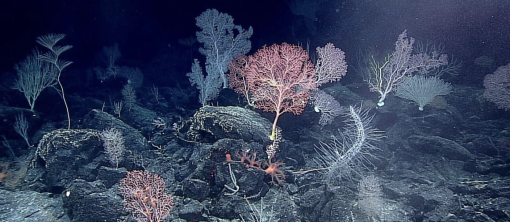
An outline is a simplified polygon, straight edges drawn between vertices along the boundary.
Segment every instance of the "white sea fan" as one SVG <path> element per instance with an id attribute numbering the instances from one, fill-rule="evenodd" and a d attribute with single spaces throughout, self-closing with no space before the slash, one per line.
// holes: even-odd
<path id="1" fill-rule="evenodd" d="M 324 126 L 332 123 L 335 117 L 339 116 L 342 112 L 342 108 L 339 102 L 332 96 L 321 90 L 317 90 L 311 93 L 310 100 L 314 108 L 315 112 L 320 112 L 321 116 L 319 122 L 320 126 Z"/>
<path id="2" fill-rule="evenodd" d="M 420 75 L 416 75 L 407 79 L 397 87 L 396 96 L 416 102 L 419 106 L 419 110 L 423 112 L 423 107 L 433 101 L 434 98 L 439 95 L 446 95 L 450 93 L 452 88 L 450 84 L 434 76 L 427 77 Z"/>
<path id="3" fill-rule="evenodd" d="M 201 30 L 196 33 L 198 42 L 204 44 L 198 51 L 206 57 L 206 69 L 207 75 L 214 79 L 221 78 L 224 89 L 228 87 L 228 80 L 225 74 L 228 70 L 228 62 L 233 59 L 238 55 L 247 53 L 251 48 L 251 42 L 249 39 L 253 33 L 253 29 L 250 27 L 246 30 L 239 25 L 234 25 L 232 16 L 220 12 L 215 9 L 208 9 L 196 18 L 196 24 Z"/>

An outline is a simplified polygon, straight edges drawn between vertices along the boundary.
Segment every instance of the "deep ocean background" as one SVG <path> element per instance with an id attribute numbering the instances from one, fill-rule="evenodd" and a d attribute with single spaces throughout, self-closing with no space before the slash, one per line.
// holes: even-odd
<path id="1" fill-rule="evenodd" d="M 420 41 L 444 45 L 447 52 L 465 63 L 461 78 L 456 79 L 459 83 L 480 86 L 486 70 L 474 70 L 469 66 L 475 58 L 484 55 L 494 58 L 495 67 L 507 64 L 510 59 L 510 2 L 502 0 L 477 1 L 473 0 L 421 1 L 396 0 L 392 1 L 320 1 L 314 18 L 294 14 L 286 1 L 149 1 L 93 1 L 3 1 L 0 10 L 0 21 L 2 26 L 0 72 L 1 76 L 13 71 L 12 66 L 23 59 L 36 45 L 35 38 L 48 33 L 63 33 L 67 35 L 64 43 L 75 47 L 65 55 L 66 59 L 75 62 L 69 69 L 79 69 L 97 65 L 96 56 L 104 46 L 109 46 L 117 42 L 122 53 L 124 62 L 135 61 L 143 66 L 153 62 L 157 56 L 172 53 L 172 49 L 179 47 L 178 40 L 193 37 L 198 29 L 195 24 L 195 18 L 208 8 L 214 8 L 233 17 L 234 23 L 247 28 L 252 25 L 254 31 L 251 54 L 264 45 L 286 42 L 305 45 L 308 41 L 312 49 L 330 41 L 347 53 L 347 63 L 354 66 L 357 52 L 361 49 L 373 48 L 387 53 L 391 52 L 396 37 L 404 30 L 408 30 L 408 35 Z M 191 61 L 184 64 L 173 64 L 177 67 L 174 73 L 164 73 L 186 81 L 185 73 L 189 72 Z M 200 57 L 198 50 L 193 50 L 193 57 Z M 315 30 L 307 27 L 311 20 Z M 69 77 L 64 76 L 64 84 Z M 161 84 L 173 84 L 170 82 L 162 82 Z"/>

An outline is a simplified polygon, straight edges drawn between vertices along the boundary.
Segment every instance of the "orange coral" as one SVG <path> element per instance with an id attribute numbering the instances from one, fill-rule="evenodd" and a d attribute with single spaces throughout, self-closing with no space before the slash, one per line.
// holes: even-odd
<path id="1" fill-rule="evenodd" d="M 271 175 L 272 181 L 273 184 L 275 180 L 280 184 L 282 179 L 285 179 L 285 176 L 284 171 L 279 168 L 281 166 L 285 164 L 282 162 L 277 162 L 279 161 L 271 162 L 270 160 L 268 167 L 264 170 L 266 174 L 267 174 Z"/>
<path id="2" fill-rule="evenodd" d="M 236 157 L 240 158 L 240 162 L 244 164 L 246 160 L 249 163 L 244 166 L 247 168 L 256 168 L 260 170 L 263 170 L 266 174 L 271 175 L 273 185 L 275 183 L 275 179 L 278 184 L 281 184 L 282 180 L 286 178 L 284 171 L 280 169 L 280 166 L 282 166 L 285 164 L 283 162 L 273 161 L 275 162 L 271 161 L 274 159 L 274 154 L 268 162 L 264 161 L 261 161 L 261 160 L 257 158 L 257 152 L 252 152 L 251 154 L 249 150 L 243 150 L 241 154 L 237 153 Z M 262 169 L 262 165 L 267 166 L 267 168 L 266 169 Z M 227 162 L 231 161 L 227 155 Z"/>
<path id="3" fill-rule="evenodd" d="M 240 162 L 244 163 L 246 159 L 247 162 L 248 160 L 248 164 L 246 166 L 246 168 L 257 167 L 255 168 L 260 168 L 261 163 L 257 158 L 257 154 L 256 152 L 250 153 L 247 151 L 242 151 L 242 153 L 241 155 L 237 154 L 237 155 L 240 159 Z"/>

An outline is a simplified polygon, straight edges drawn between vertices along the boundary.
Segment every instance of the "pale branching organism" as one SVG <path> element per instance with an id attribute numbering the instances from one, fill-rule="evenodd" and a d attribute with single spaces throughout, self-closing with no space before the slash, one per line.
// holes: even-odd
<path id="1" fill-rule="evenodd" d="M 29 126 L 28 122 L 23 114 L 20 114 L 15 117 L 15 121 L 14 128 L 17 133 L 23 137 L 29 147 L 31 147 L 28 136 L 28 128 Z"/>
<path id="2" fill-rule="evenodd" d="M 18 77 L 15 82 L 13 88 L 18 90 L 23 93 L 28 102 L 30 106 L 31 111 L 34 111 L 35 102 L 43 90 L 48 87 L 54 87 L 57 83 L 57 78 L 58 72 L 52 64 L 44 62 L 38 59 L 40 55 L 38 51 L 34 50 L 32 54 L 26 57 L 22 62 L 15 65 L 15 69 L 17 73 Z"/>
<path id="3" fill-rule="evenodd" d="M 68 129 L 70 129 L 71 124 L 71 120 L 68 106 L 65 98 L 65 94 L 64 89 L 60 81 L 60 77 L 62 73 L 63 69 L 72 64 L 72 62 L 59 59 L 60 54 L 72 48 L 72 45 L 60 46 L 56 46 L 56 43 L 63 39 L 65 36 L 65 34 L 48 34 L 37 38 L 37 43 L 51 50 L 41 55 L 39 55 L 38 59 L 48 62 L 54 65 L 54 66 L 58 71 L 57 77 L 57 81 L 60 87 L 60 91 L 64 102 L 67 114 L 68 122 Z"/>
<path id="4" fill-rule="evenodd" d="M 246 222 L 246 221 L 255 222 L 276 222 L 280 220 L 277 218 L 273 208 L 273 205 L 269 206 L 265 205 L 264 202 L 264 198 L 260 198 L 260 203 L 256 206 L 255 203 L 250 203 L 247 197 L 245 199 L 250 209 L 250 211 L 247 218 L 249 220 L 245 220 L 241 213 L 240 215 L 241 217 L 241 221 Z"/>
<path id="5" fill-rule="evenodd" d="M 367 110 L 350 106 L 346 115 L 348 118 L 347 125 L 341 135 L 341 139 L 335 139 L 328 143 L 322 142 L 316 149 L 316 150 L 320 157 L 316 160 L 319 165 L 324 168 L 324 176 L 327 184 L 333 185 L 345 178 L 350 178 L 354 174 L 360 174 L 363 168 L 367 168 L 368 169 L 371 163 L 368 159 L 368 157 L 372 156 L 372 152 L 377 149 L 377 148 L 371 144 L 380 137 L 379 132 L 369 124 L 374 116 L 369 115 Z"/>
<path id="6" fill-rule="evenodd" d="M 342 108 L 339 102 L 332 96 L 321 90 L 316 90 L 311 93 L 310 99 L 311 103 L 314 108 L 315 112 L 320 112 L 321 116 L 318 123 L 322 126 L 329 124 L 331 124 L 335 117 L 340 115 L 342 112 Z"/>
<path id="7" fill-rule="evenodd" d="M 110 76 L 110 74 L 107 70 L 102 68 L 98 66 L 99 67 L 94 67 L 93 70 L 96 75 L 96 78 L 102 82 L 100 83 L 102 83 L 107 80 Z"/>
<path id="8" fill-rule="evenodd" d="M 159 91 L 158 87 L 156 87 L 153 83 L 153 87 L 151 89 L 151 93 L 154 97 L 157 103 L 159 104 Z"/>
<path id="9" fill-rule="evenodd" d="M 401 206 L 398 202 L 388 201 L 384 199 L 382 186 L 379 178 L 373 175 L 370 175 L 362 177 L 358 185 L 357 202 L 358 207 L 368 218 L 359 221 L 410 221 L 407 215 L 407 212 L 404 211 Z"/>
<path id="10" fill-rule="evenodd" d="M 316 70 L 316 74 L 317 80 L 316 85 L 318 87 L 325 83 L 339 81 L 342 77 L 346 75 L 347 71 L 347 64 L 345 60 L 345 54 L 342 50 L 337 48 L 331 43 L 327 43 L 325 47 L 317 47 L 316 51 L 318 56 L 318 59 L 315 66 Z"/>
<path id="11" fill-rule="evenodd" d="M 118 44 L 114 42 L 114 45 L 109 47 L 104 45 L 103 50 L 103 59 L 106 65 L 107 65 L 106 72 L 107 72 L 109 76 L 116 76 L 118 67 L 114 64 L 121 56 L 121 55 Z"/>
<path id="12" fill-rule="evenodd" d="M 131 67 L 121 66 L 118 71 L 118 75 L 126 78 L 128 84 L 135 88 L 140 88 L 143 84 L 144 76 L 140 69 Z"/>
<path id="13" fill-rule="evenodd" d="M 463 62 L 455 57 L 451 55 L 448 58 L 448 64 L 434 68 L 428 75 L 432 75 L 438 77 L 440 77 L 446 74 L 450 76 L 451 77 L 457 77 L 459 74 L 463 64 Z"/>
<path id="14" fill-rule="evenodd" d="M 367 80 L 371 90 L 380 93 L 380 98 L 378 102 L 378 106 L 383 106 L 388 93 L 395 90 L 398 85 L 414 74 L 418 73 L 424 75 L 428 73 L 433 69 L 448 64 L 448 59 L 446 55 L 435 52 L 428 54 L 423 53 L 411 55 L 413 50 L 414 38 L 407 38 L 407 34 L 405 30 L 399 37 L 395 45 L 395 51 L 382 63 L 375 61 L 371 61 L 372 72 Z"/>
<path id="15" fill-rule="evenodd" d="M 113 113 L 119 117 L 119 118 L 121 117 L 121 113 L 123 106 L 123 102 L 121 101 L 119 102 L 114 102 L 112 105 Z"/>
<path id="16" fill-rule="evenodd" d="M 446 95 L 450 93 L 452 88 L 449 83 L 447 83 L 437 77 L 433 76 L 428 77 L 420 75 L 416 75 L 406 79 L 403 83 L 399 85 L 396 92 L 396 96 L 410 100 L 411 100 L 417 103 L 420 111 L 423 111 L 423 107 L 433 101 L 436 96 L 441 95 Z"/>
<path id="17" fill-rule="evenodd" d="M 454 77 L 458 76 L 460 71 L 462 67 L 463 62 L 450 54 L 448 57 L 448 64 L 432 68 L 429 73 L 425 74 L 428 76 L 435 76 L 440 78 L 444 75 L 449 75 L 450 77 Z M 415 49 L 415 52 L 419 54 L 426 54 L 430 55 L 434 53 L 441 54 L 445 54 L 445 46 L 442 44 L 433 44 L 428 41 L 424 43 L 422 42 L 417 42 Z"/>
<path id="18" fill-rule="evenodd" d="M 136 93 L 134 89 L 130 84 L 126 84 L 122 90 L 121 92 L 123 96 L 125 102 L 128 106 L 129 107 L 129 111 L 131 111 L 132 108 L 136 101 Z"/>
<path id="19" fill-rule="evenodd" d="M 192 72 L 185 74 L 188 76 L 192 86 L 196 85 L 197 89 L 199 89 L 199 101 L 204 107 L 210 101 L 216 98 L 219 94 L 221 87 L 222 82 L 219 76 L 210 75 L 210 74 L 204 77 L 201 66 L 200 67 L 199 61 L 195 58 L 192 68 Z"/>
<path id="20" fill-rule="evenodd" d="M 385 202 L 382 196 L 382 188 L 378 178 L 372 175 L 370 175 L 362 178 L 358 185 L 358 191 L 357 195 L 358 203 L 358 207 L 368 216 L 376 221 L 378 221 L 381 217 L 382 213 L 384 209 Z"/>
<path id="21" fill-rule="evenodd" d="M 251 49 L 251 42 L 249 39 L 253 33 L 253 30 L 250 26 L 247 31 L 238 25 L 234 25 L 232 17 L 225 13 L 221 13 L 214 9 L 208 9 L 196 18 L 196 24 L 201 30 L 196 33 L 198 42 L 202 43 L 203 47 L 199 49 L 200 53 L 206 56 L 206 65 L 205 65 L 207 74 L 221 79 L 223 88 L 228 88 L 228 80 L 226 75 L 229 61 L 233 59 L 240 54 L 245 54 Z"/>
<path id="22" fill-rule="evenodd" d="M 113 128 L 109 128 L 111 129 L 106 129 L 101 132 L 100 137 L 103 143 L 104 149 L 105 147 L 105 152 L 110 163 L 118 168 L 119 163 L 123 160 L 125 151 L 124 138 L 120 130 Z"/>
<path id="23" fill-rule="evenodd" d="M 498 108 L 506 110 L 510 110 L 510 63 L 504 66 L 500 66 L 493 74 L 487 74 L 484 79 L 484 85 L 483 83 L 485 89 L 483 94 L 484 98 L 496 104 Z"/>
<path id="24" fill-rule="evenodd" d="M 253 107 L 255 106 L 254 102 L 251 98 L 251 93 L 248 86 L 247 77 L 245 71 L 248 64 L 249 57 L 242 54 L 237 56 L 229 62 L 229 71 L 228 75 L 229 81 L 229 87 L 233 89 L 237 93 L 243 95 L 246 99 L 248 105 Z"/>
<path id="25" fill-rule="evenodd" d="M 104 63 L 106 66 L 106 68 L 98 67 L 94 67 L 93 69 L 95 73 L 97 78 L 102 82 L 111 77 L 116 77 L 119 71 L 119 67 L 114 63 L 121 57 L 121 55 L 118 44 L 116 43 L 112 46 L 104 46 L 102 50 L 103 54 L 101 54 L 101 58 Z"/>
<path id="26" fill-rule="evenodd" d="M 156 117 L 153 119 L 151 124 L 157 128 L 161 129 L 165 129 L 167 128 L 167 124 L 163 118 L 159 117 Z"/>

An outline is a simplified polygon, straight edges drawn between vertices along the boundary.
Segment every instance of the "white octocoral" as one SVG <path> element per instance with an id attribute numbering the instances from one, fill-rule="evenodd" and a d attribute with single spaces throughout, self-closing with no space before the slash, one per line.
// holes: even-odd
<path id="1" fill-rule="evenodd" d="M 445 82 L 437 77 L 427 77 L 420 75 L 416 75 L 409 78 L 397 87 L 396 96 L 416 102 L 419 106 L 419 110 L 423 112 L 423 107 L 433 101 L 434 98 L 439 95 L 446 95 L 451 92 L 451 88 L 450 83 Z"/>

